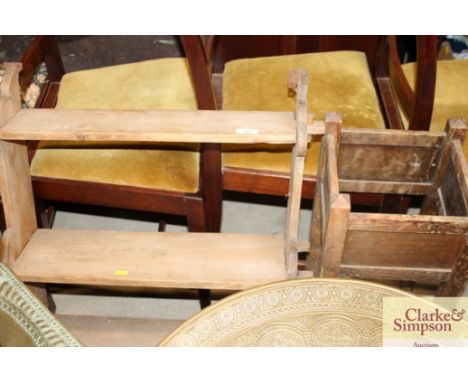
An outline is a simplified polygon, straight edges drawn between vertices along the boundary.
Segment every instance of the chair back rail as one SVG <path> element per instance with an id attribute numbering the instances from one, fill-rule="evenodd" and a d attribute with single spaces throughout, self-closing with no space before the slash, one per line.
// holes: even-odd
<path id="1" fill-rule="evenodd" d="M 204 143 L 202 147 L 200 179 L 201 191 L 205 200 L 204 207 L 207 211 L 206 215 L 208 220 L 207 224 L 209 231 L 216 232 L 220 229 L 222 213 L 222 169 L 221 148 L 219 144 L 213 143 Z M 216 101 L 209 71 L 211 67 L 212 51 L 215 41 L 210 38 L 204 46 L 200 36 L 181 36 L 180 39 L 191 70 L 192 78 L 197 97 L 198 107 L 201 110 L 217 110 Z M 209 48 L 208 52 L 204 49 Z"/>
<path id="2" fill-rule="evenodd" d="M 41 63 L 45 62 L 48 74 L 48 79 L 52 82 L 59 82 L 65 73 L 63 62 L 61 58 L 59 48 L 56 39 L 52 36 L 39 36 L 29 46 L 21 58 L 21 62 L 23 66 L 23 70 L 20 76 L 20 86 L 23 91 L 28 87 L 37 69 Z"/>
<path id="3" fill-rule="evenodd" d="M 390 79 L 404 113 L 409 117 L 409 130 L 429 130 L 432 114 L 434 101 L 437 63 L 437 36 L 417 36 L 417 68 L 415 90 L 413 91 L 403 71 L 398 53 L 396 36 L 389 36 L 388 41 L 388 65 Z"/>

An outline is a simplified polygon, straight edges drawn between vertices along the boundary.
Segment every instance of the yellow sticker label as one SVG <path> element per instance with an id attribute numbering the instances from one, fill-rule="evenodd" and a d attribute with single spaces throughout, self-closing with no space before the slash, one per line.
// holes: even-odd
<path id="1" fill-rule="evenodd" d="M 115 270 L 114 273 L 116 276 L 128 276 L 129 272 L 126 270 L 122 270 L 118 269 L 120 270 Z"/>

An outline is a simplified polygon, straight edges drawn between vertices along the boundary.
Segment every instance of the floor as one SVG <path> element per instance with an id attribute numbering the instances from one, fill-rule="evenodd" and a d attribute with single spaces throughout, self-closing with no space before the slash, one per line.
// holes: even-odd
<path id="1" fill-rule="evenodd" d="M 200 310 L 196 292 L 190 291 L 181 293 L 176 291 L 133 291 L 85 290 L 78 288 L 64 288 L 55 290 L 52 296 L 57 308 L 56 312 L 66 325 L 73 328 L 86 344 L 93 345 L 102 344 L 99 336 L 105 333 L 108 345 L 122 344 L 129 345 L 154 345 L 181 322 Z M 60 36 L 60 47 L 66 71 L 72 71 L 166 56 L 180 56 L 180 48 L 173 36 Z M 286 198 L 275 198 L 255 197 L 226 192 L 223 204 L 222 232 L 241 232 L 278 234 L 283 232 L 286 209 Z M 158 227 L 155 217 L 151 215 L 118 210 L 65 205 L 59 205 L 52 228 L 104 229 L 142 231 L 157 231 Z M 18 59 L 32 36 L 0 36 L 0 61 L 13 61 Z M 311 214 L 311 203 L 304 202 L 301 212 L 301 239 L 307 240 Z M 180 219 L 169 218 L 166 231 L 186 231 L 185 222 Z M 128 318 L 134 318 L 131 336 L 123 341 L 119 330 L 128 323 Z M 145 335 L 147 327 L 154 328 L 154 334 L 150 339 Z M 109 317 L 105 320 L 97 322 L 92 320 L 97 316 Z M 86 330 L 90 323 L 94 325 L 95 331 Z M 220 293 L 215 299 L 221 298 L 225 295 Z M 468 297 L 468 287 L 463 294 Z"/>
<path id="2" fill-rule="evenodd" d="M 128 63 L 164 57 L 176 57 L 181 56 L 182 52 L 177 39 L 173 36 L 58 36 L 59 47 L 66 72 L 95 68 L 112 65 Z M 0 62 L 18 60 L 28 45 L 33 40 L 33 36 L 0 36 Z"/>

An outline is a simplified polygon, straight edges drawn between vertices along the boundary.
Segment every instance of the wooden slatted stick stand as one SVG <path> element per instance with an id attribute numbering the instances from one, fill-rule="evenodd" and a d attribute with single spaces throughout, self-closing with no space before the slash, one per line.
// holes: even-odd
<path id="1" fill-rule="evenodd" d="M 449 120 L 444 133 L 405 131 L 366 131 L 362 129 L 341 129 L 339 115 L 333 115 L 334 125 L 327 126 L 327 130 L 322 142 L 311 235 L 311 250 L 307 265 L 314 270 L 314 275 L 329 277 L 344 276 L 377 280 L 404 280 L 438 285 L 438 294 L 456 296 L 462 292 L 468 277 L 468 167 L 462 148 L 466 127 L 462 120 Z M 424 196 L 420 215 L 358 213 L 350 211 L 349 195 L 344 192 L 378 192 Z"/>
<path id="2" fill-rule="evenodd" d="M 297 242 L 299 210 L 305 150 L 308 134 L 324 134 L 324 124 L 320 122 L 307 123 L 307 73 L 301 69 L 298 79 L 296 119 L 293 113 L 273 112 L 197 111 L 100 111 L 39 109 L 19 110 L 18 77 L 19 65 L 9 64 L 2 85 L 0 143 L 0 165 L 1 179 L 0 188 L 6 220 L 7 229 L 2 238 L 2 259 L 23 281 L 31 283 L 56 283 L 115 286 L 187 288 L 237 290 L 297 276 Z M 296 143 L 293 154 L 290 193 L 285 236 L 242 234 L 128 232 L 37 229 L 25 140 L 142 141 L 228 143 Z"/>

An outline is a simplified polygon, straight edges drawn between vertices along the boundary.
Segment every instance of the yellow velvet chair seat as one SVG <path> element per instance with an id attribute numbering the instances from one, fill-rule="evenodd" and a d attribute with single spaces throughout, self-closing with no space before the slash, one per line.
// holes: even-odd
<path id="1" fill-rule="evenodd" d="M 160 144 L 112 142 L 104 144 L 59 142 L 40 142 L 38 148 L 31 164 L 31 175 L 54 178 L 133 186 L 179 192 L 196 192 L 199 187 L 199 146 L 183 144 Z M 197 110 L 196 94 L 191 81 L 190 69 L 185 58 L 168 58 L 75 72 L 67 74 L 62 79 L 58 98 L 57 109 L 116 109 L 139 110 Z"/>
<path id="2" fill-rule="evenodd" d="M 431 131 L 443 131 L 445 127 L 448 118 L 463 118 L 468 121 L 468 60 L 451 60 L 447 61 L 437 61 L 437 67 L 436 82 L 434 106 L 433 111 L 430 128 Z M 412 89 L 415 90 L 416 74 L 417 67 L 415 63 L 410 63 L 402 66 L 405 75 Z M 403 122 L 408 128 L 408 117 L 400 107 Z M 468 140 L 465 140 L 464 148 L 465 156 L 468 157 Z"/>
<path id="3" fill-rule="evenodd" d="M 376 92 L 370 75 L 366 58 L 364 53 L 351 51 L 339 51 L 333 52 L 315 53 L 235 60 L 226 64 L 223 77 L 223 110 L 295 111 L 295 98 L 288 97 L 287 80 L 289 68 L 306 68 L 309 73 L 309 99 L 308 110 L 314 113 L 317 119 L 323 119 L 326 112 L 336 111 L 341 113 L 345 127 L 385 128 Z M 223 165 L 229 167 L 284 172 L 290 172 L 290 146 L 264 145 L 254 146 L 234 145 L 223 145 Z M 305 174 L 315 175 L 318 160 L 319 137 L 309 145 Z"/>

